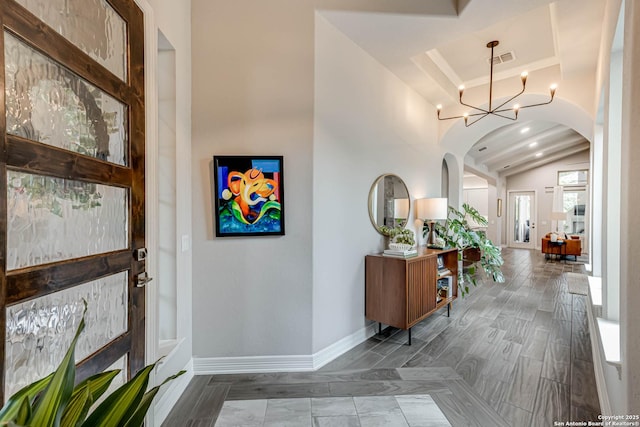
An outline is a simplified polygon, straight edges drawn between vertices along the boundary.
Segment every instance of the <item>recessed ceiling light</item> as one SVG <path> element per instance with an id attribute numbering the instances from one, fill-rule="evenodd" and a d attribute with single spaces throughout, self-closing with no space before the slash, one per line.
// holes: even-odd
<path id="1" fill-rule="evenodd" d="M 535 157 L 539 157 L 543 156 L 543 152 L 539 152 L 535 154 Z"/>
<path id="2" fill-rule="evenodd" d="M 538 144 L 539 143 L 535 141 L 533 142 L 528 145 L 530 147 L 528 148 L 533 148 L 537 146 Z"/>
<path id="3" fill-rule="evenodd" d="M 528 127 L 524 127 L 526 128 L 521 129 L 520 133 L 523 134 L 529 132 L 530 128 Z"/>
<path id="4" fill-rule="evenodd" d="M 477 151 L 481 152 L 487 149 L 487 147 L 486 146 L 479 148 L 479 150 Z"/>

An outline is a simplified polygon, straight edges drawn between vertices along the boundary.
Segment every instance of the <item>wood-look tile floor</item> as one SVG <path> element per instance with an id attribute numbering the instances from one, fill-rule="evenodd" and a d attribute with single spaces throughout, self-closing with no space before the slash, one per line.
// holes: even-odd
<path id="1" fill-rule="evenodd" d="M 565 272 L 583 273 L 584 266 L 580 262 L 547 260 L 538 251 L 503 249 L 506 283 L 501 284 L 485 281 L 471 291 L 470 295 L 455 301 L 449 318 L 444 308 L 413 328 L 413 346 L 406 346 L 406 332 L 390 328 L 362 343 L 316 372 L 298 373 L 196 376 L 163 425 L 168 426 L 213 426 L 225 400 L 301 398 L 353 396 L 429 394 L 453 426 L 552 426 L 554 421 L 595 421 L 600 411 L 596 389 L 586 311 L 587 297 L 569 293 Z"/>

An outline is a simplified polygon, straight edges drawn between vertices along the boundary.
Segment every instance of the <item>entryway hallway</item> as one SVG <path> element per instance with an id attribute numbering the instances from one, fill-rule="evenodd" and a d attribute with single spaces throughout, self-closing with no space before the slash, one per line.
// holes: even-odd
<path id="1" fill-rule="evenodd" d="M 225 401 L 267 400 L 260 408 L 265 412 L 255 425 L 290 425 L 268 423 L 276 415 L 279 399 L 380 396 L 429 395 L 452 426 L 552 426 L 555 421 L 597 421 L 600 410 L 596 387 L 587 317 L 587 296 L 569 293 L 566 273 L 585 273 L 581 262 L 546 260 L 539 251 L 520 249 L 503 249 L 506 283 L 499 284 L 484 280 L 465 297 L 455 301 L 449 318 L 445 308 L 414 327 L 412 346 L 406 346 L 406 332 L 390 328 L 364 342 L 316 372 L 201 376 L 195 378 L 165 422 L 164 426 L 214 426 Z M 391 424 L 371 424 L 376 420 L 363 421 L 363 414 L 340 416 L 314 416 L 314 399 L 310 399 L 308 425 L 395 425 Z M 292 412 L 291 416 L 301 420 L 308 416 Z"/>

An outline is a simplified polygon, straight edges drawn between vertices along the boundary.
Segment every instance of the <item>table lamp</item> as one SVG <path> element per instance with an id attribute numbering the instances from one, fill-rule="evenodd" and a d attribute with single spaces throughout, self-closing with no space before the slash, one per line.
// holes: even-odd
<path id="1" fill-rule="evenodd" d="M 568 218 L 566 212 L 560 211 L 552 211 L 551 214 L 551 220 L 555 220 L 556 222 L 556 233 L 559 233 L 559 221 L 564 221 Z"/>
<path id="2" fill-rule="evenodd" d="M 426 222 L 429 221 L 429 232 L 427 240 L 427 247 L 432 247 L 436 246 L 435 240 L 436 236 L 435 234 L 434 225 L 437 220 L 442 220 L 448 217 L 448 198 L 426 198 L 417 200 L 416 205 L 416 209 L 418 218 Z"/>

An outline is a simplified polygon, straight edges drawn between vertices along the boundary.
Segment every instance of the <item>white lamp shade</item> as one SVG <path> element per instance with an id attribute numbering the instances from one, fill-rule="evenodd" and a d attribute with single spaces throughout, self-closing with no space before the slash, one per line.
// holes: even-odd
<path id="1" fill-rule="evenodd" d="M 448 217 L 448 198 L 426 198 L 417 200 L 416 202 L 417 218 L 424 220 L 442 220 Z"/>
<path id="2" fill-rule="evenodd" d="M 551 220 L 561 221 L 565 221 L 567 218 L 567 214 L 566 212 L 558 211 L 552 211 L 551 214 Z"/>
<path id="3" fill-rule="evenodd" d="M 409 210 L 409 201 L 408 197 L 403 199 L 394 199 L 394 218 L 403 219 L 408 218 Z"/>

